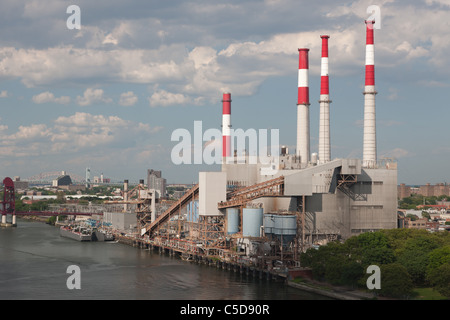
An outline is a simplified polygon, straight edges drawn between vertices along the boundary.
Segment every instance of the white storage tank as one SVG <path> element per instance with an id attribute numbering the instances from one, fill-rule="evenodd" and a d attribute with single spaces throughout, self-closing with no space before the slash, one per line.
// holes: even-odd
<path id="1" fill-rule="evenodd" d="M 227 222 L 227 234 L 234 234 L 238 232 L 239 230 L 239 224 L 240 218 L 239 209 L 237 208 L 228 208 L 227 210 L 226 208 Z"/>
<path id="2" fill-rule="evenodd" d="M 261 228 L 263 225 L 263 208 L 243 208 L 243 237 L 261 237 Z"/>

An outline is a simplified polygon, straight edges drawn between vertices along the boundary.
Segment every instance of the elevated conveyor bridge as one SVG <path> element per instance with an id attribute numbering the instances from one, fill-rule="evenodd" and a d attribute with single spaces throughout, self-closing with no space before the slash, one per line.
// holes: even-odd
<path id="1" fill-rule="evenodd" d="M 141 235 L 148 233 L 150 234 L 156 230 L 160 225 L 168 221 L 175 214 L 180 212 L 181 208 L 188 204 L 189 202 L 193 201 L 198 194 L 199 190 L 199 186 L 198 184 L 186 192 L 183 196 L 168 209 L 158 217 L 156 218 L 154 222 L 146 224 L 141 231 Z"/>
<path id="2" fill-rule="evenodd" d="M 238 207 L 243 206 L 247 203 L 258 198 L 265 197 L 279 197 L 284 195 L 284 176 L 280 176 L 280 177 L 240 189 L 227 195 L 227 202 L 221 202 L 217 205 L 219 209 L 224 209 L 232 207 Z"/>

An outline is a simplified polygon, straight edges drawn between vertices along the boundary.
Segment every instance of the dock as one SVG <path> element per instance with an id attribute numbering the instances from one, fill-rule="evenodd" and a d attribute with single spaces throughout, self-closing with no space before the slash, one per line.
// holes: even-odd
<path id="1" fill-rule="evenodd" d="M 171 256 L 176 256 L 183 260 L 205 265 L 219 269 L 227 270 L 261 279 L 284 281 L 290 278 L 288 269 L 282 270 L 264 268 L 260 266 L 254 265 L 237 253 L 233 253 L 229 250 L 217 248 L 202 248 L 200 244 L 193 241 L 174 239 L 145 239 L 130 235 L 115 234 L 113 238 L 120 243 L 145 250 L 150 250 Z"/>

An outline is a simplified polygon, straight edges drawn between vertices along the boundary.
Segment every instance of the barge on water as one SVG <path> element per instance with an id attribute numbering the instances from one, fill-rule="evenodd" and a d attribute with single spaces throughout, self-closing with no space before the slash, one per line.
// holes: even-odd
<path id="1" fill-rule="evenodd" d="M 68 238 L 79 241 L 92 241 L 92 231 L 87 228 L 84 228 L 80 226 L 61 226 L 60 229 L 60 236 Z"/>
<path id="2" fill-rule="evenodd" d="M 96 229 L 93 229 L 88 227 L 78 226 L 60 226 L 60 236 L 72 239 L 79 241 L 97 241 L 101 242 L 114 240 L 114 236 L 110 233 Z"/>

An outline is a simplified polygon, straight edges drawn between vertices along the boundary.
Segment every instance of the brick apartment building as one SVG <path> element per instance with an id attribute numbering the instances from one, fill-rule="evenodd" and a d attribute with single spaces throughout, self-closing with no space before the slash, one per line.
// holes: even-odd
<path id="1" fill-rule="evenodd" d="M 434 185 L 428 184 L 417 187 L 406 186 L 405 184 L 400 184 L 398 187 L 398 199 L 402 199 L 410 196 L 416 194 L 428 197 L 433 196 L 439 196 L 443 195 L 450 196 L 450 186 L 446 184 L 441 183 Z"/>

